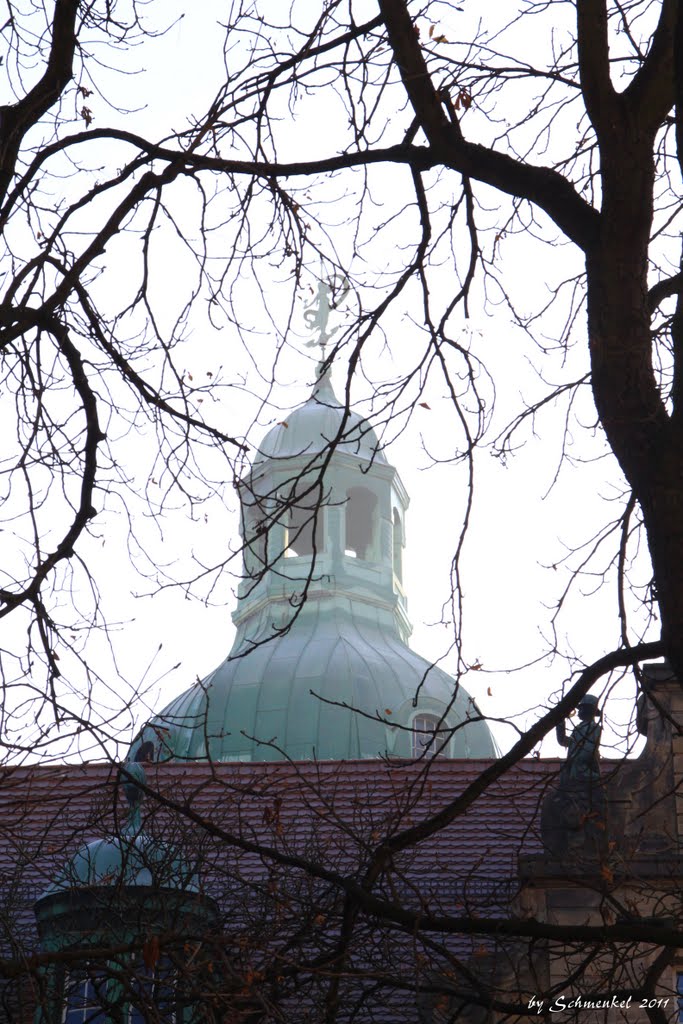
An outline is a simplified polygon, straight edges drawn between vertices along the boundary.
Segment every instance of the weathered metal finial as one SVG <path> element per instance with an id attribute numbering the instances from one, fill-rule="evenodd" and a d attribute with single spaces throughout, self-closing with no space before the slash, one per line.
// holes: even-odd
<path id="1" fill-rule="evenodd" d="M 320 346 L 323 362 L 325 357 L 325 347 L 334 334 L 339 330 L 339 326 L 328 330 L 328 324 L 330 312 L 338 308 L 350 290 L 348 279 L 340 274 L 335 274 L 324 280 L 319 280 L 316 293 L 312 302 L 306 308 L 304 314 L 304 320 L 308 328 L 313 331 L 317 331 L 317 337 L 306 343 L 306 347 Z"/>
<path id="2" fill-rule="evenodd" d="M 150 741 L 146 741 L 138 748 L 133 761 L 127 761 L 124 766 L 126 775 L 123 784 L 124 793 L 129 805 L 127 826 L 128 830 L 140 831 L 141 823 L 141 805 L 145 794 L 139 783 L 145 786 L 147 781 L 143 763 L 152 762 L 154 755 L 154 744 Z"/>

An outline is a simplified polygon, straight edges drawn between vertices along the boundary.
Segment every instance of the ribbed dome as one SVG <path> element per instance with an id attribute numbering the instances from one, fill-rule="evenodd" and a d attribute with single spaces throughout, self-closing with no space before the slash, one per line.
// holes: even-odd
<path id="1" fill-rule="evenodd" d="M 143 832 L 126 831 L 119 836 L 98 839 L 81 847 L 65 866 L 44 895 L 84 888 L 107 886 L 115 887 L 124 886 L 148 887 L 197 891 L 197 880 L 193 871 L 172 848 Z"/>
<path id="2" fill-rule="evenodd" d="M 254 461 L 254 467 L 268 459 L 280 460 L 303 456 L 311 456 L 326 450 L 332 441 L 340 438 L 336 448 L 341 452 L 352 454 L 364 459 L 386 463 L 386 457 L 380 448 L 378 438 L 367 420 L 350 409 L 343 426 L 345 407 L 338 401 L 327 374 L 320 378 L 310 398 L 301 406 L 289 414 L 285 420 L 274 427 L 265 435 Z"/>
<path id="3" fill-rule="evenodd" d="M 208 678 L 181 696 L 149 724 L 141 739 L 162 736 L 160 757 L 216 760 L 277 760 L 281 758 L 325 760 L 411 756 L 411 723 L 416 711 L 412 701 L 419 692 L 419 710 L 439 717 L 446 712 L 449 725 L 456 728 L 450 749 L 450 756 L 490 758 L 498 754 L 486 723 L 470 720 L 464 729 L 456 726 L 480 715 L 476 706 L 462 686 L 456 694 L 454 679 L 405 646 L 393 631 L 354 618 L 354 614 L 340 610 L 331 615 L 326 609 L 312 619 L 310 615 L 284 635 L 270 640 L 242 657 L 229 658 Z M 373 719 L 376 714 L 390 725 Z"/>

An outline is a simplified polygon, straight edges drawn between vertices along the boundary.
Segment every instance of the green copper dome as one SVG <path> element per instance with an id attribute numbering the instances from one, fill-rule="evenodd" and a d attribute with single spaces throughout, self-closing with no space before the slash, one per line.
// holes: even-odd
<path id="1" fill-rule="evenodd" d="M 141 817 L 141 807 L 147 782 L 145 771 L 142 763 L 132 760 L 124 764 L 119 783 L 128 803 L 124 824 L 120 830 L 81 846 L 63 867 L 41 898 L 68 891 L 101 888 L 141 887 L 159 889 L 176 889 L 188 892 L 197 891 L 197 878 L 194 871 L 174 847 L 143 829 Z"/>
<path id="2" fill-rule="evenodd" d="M 336 451 L 372 461 L 387 462 L 386 457 L 380 448 L 377 436 L 367 420 L 351 409 L 347 411 L 338 401 L 331 386 L 329 375 L 325 374 L 317 383 L 309 399 L 268 432 L 259 446 L 254 467 L 269 459 L 278 460 L 311 456 L 328 450 L 331 443 L 336 442 Z"/>
<path id="3" fill-rule="evenodd" d="M 121 828 L 111 828 L 108 835 L 81 846 L 33 906 L 42 953 L 52 954 L 38 968 L 36 991 L 39 996 L 33 1024 L 76 1023 L 122 1024 L 155 1019 L 187 1024 L 204 1018 L 197 1005 L 198 995 L 181 990 L 179 969 L 184 959 L 201 973 L 198 955 L 203 939 L 210 940 L 218 930 L 219 912 L 216 903 L 200 891 L 196 874 L 179 850 L 155 834 L 168 832 L 169 820 L 157 821 L 151 812 L 143 831 L 142 806 L 148 785 L 144 764 L 155 751 L 143 743 L 135 752 L 134 758 L 120 767 L 114 804 L 116 817 L 125 821 Z M 199 859 L 195 847 L 191 860 Z"/>
<path id="4" fill-rule="evenodd" d="M 197 878 L 192 870 L 175 851 L 144 833 L 124 833 L 120 836 L 97 839 L 81 847 L 65 866 L 44 895 L 70 890 L 103 886 L 114 887 L 127 886 L 197 891 Z"/>
<path id="5" fill-rule="evenodd" d="M 242 657 L 229 657 L 214 673 L 173 702 L 155 722 L 162 727 L 162 749 L 183 759 L 248 760 L 360 759 L 380 756 L 410 757 L 413 748 L 411 723 L 419 712 L 440 718 L 447 710 L 447 723 L 456 728 L 448 747 L 451 757 L 495 757 L 497 752 L 485 722 L 467 721 L 480 715 L 462 686 L 456 694 L 453 678 L 409 649 L 392 631 L 365 616 L 355 617 L 353 607 L 339 608 L 331 598 L 313 602 L 312 612 L 282 635 L 264 643 Z M 420 691 L 417 709 L 412 699 Z"/>
<path id="6" fill-rule="evenodd" d="M 408 497 L 395 469 L 389 464 L 369 423 L 338 401 L 326 376 L 318 381 L 309 400 L 266 435 L 249 474 L 240 484 L 245 565 L 233 619 L 238 631 L 229 657 L 208 677 L 181 695 L 144 727 L 140 739 L 154 742 L 158 758 L 275 761 L 283 758 L 328 760 L 416 756 L 437 751 L 446 757 L 497 757 L 497 747 L 472 698 L 449 676 L 406 646 L 411 630 L 401 575 Z"/>

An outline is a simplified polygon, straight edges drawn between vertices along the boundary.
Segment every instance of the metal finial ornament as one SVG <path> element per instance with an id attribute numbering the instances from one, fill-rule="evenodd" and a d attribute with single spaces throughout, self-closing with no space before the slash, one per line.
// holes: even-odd
<path id="1" fill-rule="evenodd" d="M 344 300 L 350 289 L 349 280 L 341 274 L 334 274 L 324 280 L 319 280 L 314 300 L 306 307 L 304 314 L 304 321 L 309 329 L 317 332 L 317 337 L 306 343 L 306 347 L 320 346 L 322 359 L 324 362 L 326 345 L 333 336 L 339 330 L 339 326 L 329 329 L 328 324 L 331 311 L 337 309 Z"/>
<path id="2" fill-rule="evenodd" d="M 151 741 L 147 741 L 138 748 L 133 761 L 128 761 L 124 764 L 125 774 L 123 782 L 123 789 L 128 805 L 127 831 L 139 831 L 141 826 L 141 805 L 145 794 L 142 786 L 146 785 L 147 781 L 144 764 L 152 761 L 154 756 L 154 746 Z"/>

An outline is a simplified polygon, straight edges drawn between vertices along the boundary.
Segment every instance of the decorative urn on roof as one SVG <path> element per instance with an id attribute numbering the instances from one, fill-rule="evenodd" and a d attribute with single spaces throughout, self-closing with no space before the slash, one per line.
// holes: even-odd
<path id="1" fill-rule="evenodd" d="M 310 398 L 267 433 L 247 475 L 239 484 L 244 570 L 233 618 L 237 631 L 230 655 L 213 673 L 172 702 L 142 730 L 142 737 L 158 744 L 158 758 L 224 761 L 333 760 L 430 755 L 485 758 L 497 756 L 496 745 L 471 696 L 449 676 L 406 646 L 411 631 L 403 585 L 402 564 L 408 496 L 395 468 L 390 465 L 369 422 L 335 396 L 327 364 L 321 363 Z"/>

